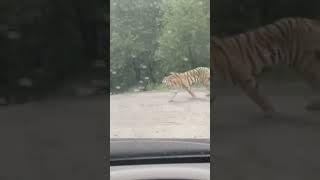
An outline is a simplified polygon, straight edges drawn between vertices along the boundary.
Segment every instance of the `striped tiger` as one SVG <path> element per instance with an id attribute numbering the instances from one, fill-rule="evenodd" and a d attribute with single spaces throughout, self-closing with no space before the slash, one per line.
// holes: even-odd
<path id="1" fill-rule="evenodd" d="M 305 81 L 315 90 L 320 92 L 320 23 L 318 20 L 303 18 L 283 18 L 273 23 L 244 33 L 229 37 L 221 38 L 213 37 L 211 49 L 211 61 L 215 71 L 219 72 L 225 79 L 229 79 L 235 85 L 239 85 L 243 92 L 253 100 L 262 110 L 267 117 L 272 117 L 276 112 L 270 101 L 264 96 L 260 94 L 257 80 L 257 76 L 262 74 L 263 71 L 274 65 L 285 65 L 291 67 L 304 77 Z M 307 103 L 306 110 L 320 110 L 320 100 Z"/>
<path id="2" fill-rule="evenodd" d="M 187 91 L 192 97 L 196 97 L 194 93 L 191 90 L 191 86 L 196 83 L 200 83 L 206 87 L 208 90 L 210 87 L 210 69 L 206 67 L 197 67 L 197 68 L 184 72 L 181 73 L 171 72 L 170 75 L 163 78 L 162 83 L 166 86 L 172 89 L 175 89 L 174 93 L 169 102 L 172 102 L 178 93 L 177 89 L 183 89 Z M 208 97 L 211 94 L 207 94 Z"/>

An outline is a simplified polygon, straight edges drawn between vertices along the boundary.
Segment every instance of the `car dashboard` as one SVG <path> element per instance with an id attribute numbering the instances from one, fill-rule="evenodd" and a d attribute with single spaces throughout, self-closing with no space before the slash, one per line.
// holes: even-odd
<path id="1" fill-rule="evenodd" d="M 110 153 L 111 157 L 110 162 L 110 179 L 113 180 L 158 180 L 196 180 L 194 179 L 205 180 L 210 179 L 210 140 L 206 139 L 201 140 L 187 139 L 180 140 L 168 139 L 112 139 L 110 145 Z"/>

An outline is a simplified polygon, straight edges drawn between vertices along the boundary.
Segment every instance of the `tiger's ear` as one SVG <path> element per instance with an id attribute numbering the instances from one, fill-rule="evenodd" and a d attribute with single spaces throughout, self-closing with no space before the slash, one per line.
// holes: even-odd
<path id="1" fill-rule="evenodd" d="M 168 74 L 172 75 L 177 73 L 176 72 L 171 72 Z"/>

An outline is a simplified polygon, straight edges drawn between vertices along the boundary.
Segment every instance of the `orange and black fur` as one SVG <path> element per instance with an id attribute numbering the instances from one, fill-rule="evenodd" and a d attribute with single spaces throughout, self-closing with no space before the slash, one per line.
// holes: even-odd
<path id="1" fill-rule="evenodd" d="M 243 33 L 235 36 L 223 38 L 213 37 L 213 43 L 211 47 L 211 62 L 217 72 L 222 74 L 224 78 L 231 80 L 233 84 L 237 84 L 268 116 L 272 116 L 275 110 L 270 101 L 264 96 L 260 94 L 258 87 L 257 76 L 261 74 L 263 70 L 274 65 L 286 65 L 293 68 L 304 77 L 314 90 L 320 92 L 320 21 L 303 18 L 283 18 L 272 24 L 264 26 L 255 30 Z M 315 101 L 310 103 L 305 107 L 310 110 L 320 110 L 320 101 Z"/>
<path id="2" fill-rule="evenodd" d="M 177 73 L 171 72 L 169 76 L 164 77 L 162 81 L 163 84 L 170 88 L 174 88 L 175 90 L 174 94 L 170 100 L 169 102 L 173 101 L 173 100 L 178 93 L 177 89 L 183 89 L 187 91 L 192 97 L 196 97 L 194 93 L 191 90 L 191 86 L 196 83 L 200 83 L 205 86 L 209 89 L 210 83 L 210 69 L 206 67 L 198 67 L 196 68 L 185 72 L 179 73 Z M 209 94 L 206 95 L 209 96 Z"/>

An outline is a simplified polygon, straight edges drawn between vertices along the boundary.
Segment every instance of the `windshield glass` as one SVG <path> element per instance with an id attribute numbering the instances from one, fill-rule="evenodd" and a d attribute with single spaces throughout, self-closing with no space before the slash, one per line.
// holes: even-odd
<path id="1" fill-rule="evenodd" d="M 111 109 L 110 138 L 210 138 L 210 76 L 209 61 L 210 21 L 209 0 L 111 0 L 110 17 L 111 38 L 110 47 L 110 100 Z"/>

